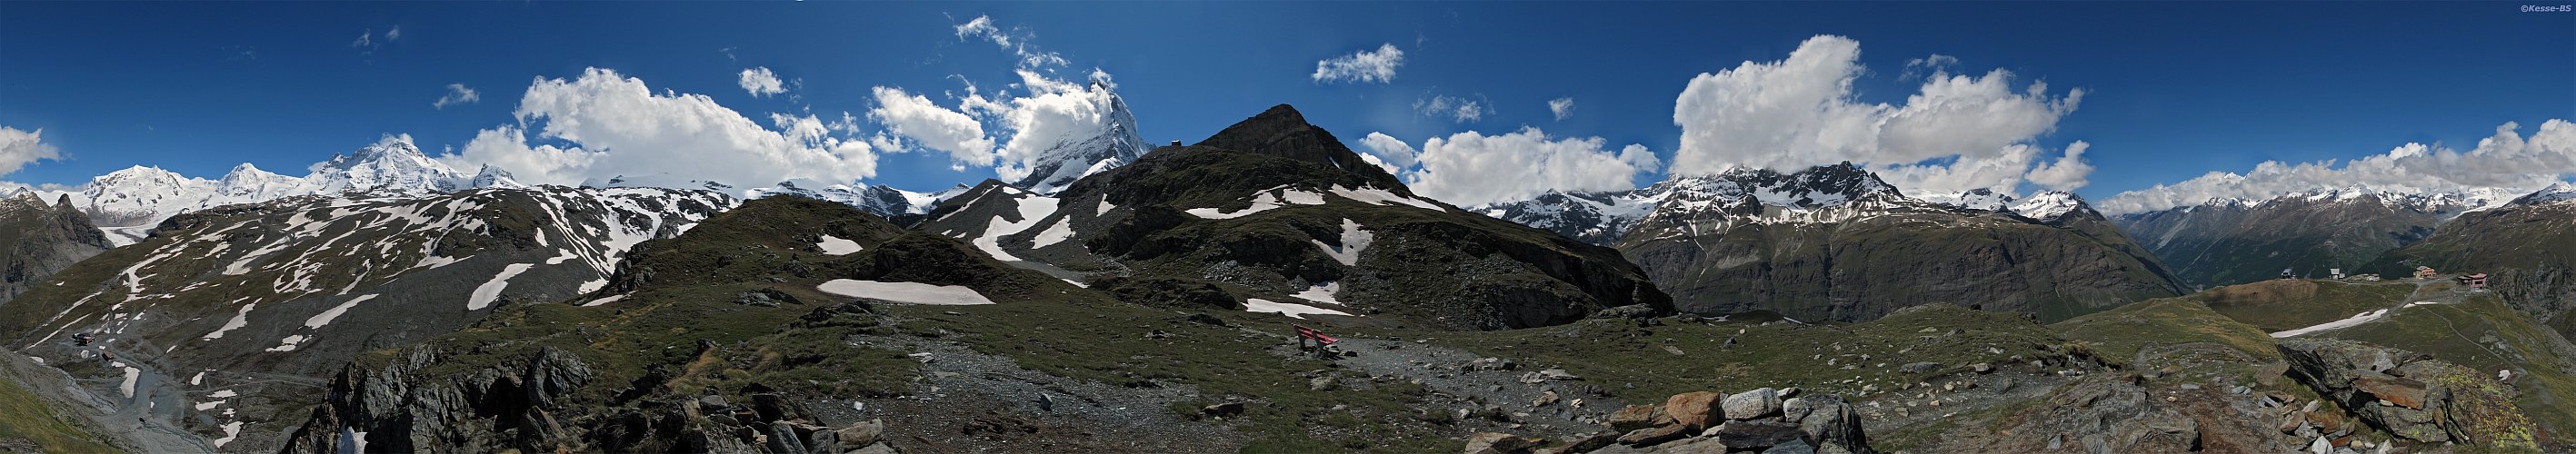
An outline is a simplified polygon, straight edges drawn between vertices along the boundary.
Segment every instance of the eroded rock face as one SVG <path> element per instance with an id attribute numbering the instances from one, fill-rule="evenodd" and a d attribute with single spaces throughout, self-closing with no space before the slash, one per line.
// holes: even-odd
<path id="1" fill-rule="evenodd" d="M 2289 376 L 2310 386 L 2326 399 L 2368 423 L 2403 438 L 2420 442 L 2451 442 L 2505 449 L 2535 449 L 2541 444 L 2539 429 L 2512 400 L 2515 391 L 2478 371 L 2404 350 L 2339 339 L 2285 339 L 2276 345 L 2291 366 Z"/>

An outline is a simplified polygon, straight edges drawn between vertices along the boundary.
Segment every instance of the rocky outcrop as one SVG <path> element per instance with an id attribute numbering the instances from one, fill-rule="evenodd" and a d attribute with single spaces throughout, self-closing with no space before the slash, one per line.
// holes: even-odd
<path id="1" fill-rule="evenodd" d="M 2408 351 L 2337 339 L 2290 339 L 2279 342 L 2277 346 L 2291 366 L 2288 375 L 2317 391 L 2324 398 L 2366 423 L 2404 439 L 2430 443 L 2449 442 L 2512 450 L 2533 450 L 2547 442 L 2535 424 L 2513 401 L 2515 390 L 2492 379 L 2493 375 Z"/>
<path id="2" fill-rule="evenodd" d="M 1770 387 L 1727 396 L 1707 391 L 1671 395 L 1663 405 L 1639 405 L 1622 408 L 1604 420 L 1603 426 L 1621 433 L 1614 439 L 1603 437 L 1585 438 L 1551 450 L 1534 451 L 1552 453 L 1647 453 L 1752 452 L 1872 453 L 1858 411 L 1837 395 L 1812 395 L 1781 399 L 1781 394 Z M 1505 453 L 1528 452 L 1538 444 L 1509 434 L 1486 433 L 1469 440 L 1467 453 Z"/>
<path id="3" fill-rule="evenodd" d="M 20 192 L 0 201 L 0 305 L 54 274 L 112 247 L 109 241 L 84 214 L 72 205 L 68 196 L 62 196 L 50 206 L 32 192 Z"/>
<path id="4" fill-rule="evenodd" d="M 553 451 L 754 453 L 890 453 L 898 451 L 881 439 L 886 427 L 881 420 L 868 420 L 837 429 L 813 423 L 819 418 L 794 400 L 770 393 L 753 393 L 747 402 L 735 403 L 716 395 L 589 413 L 590 404 L 573 402 L 572 393 L 595 379 L 593 369 L 576 355 L 546 347 L 533 356 L 450 377 L 424 371 L 447 363 L 429 349 L 417 349 L 396 363 L 375 369 L 353 365 L 333 380 L 326 400 L 293 435 L 282 452 L 332 453 L 359 450 L 371 452 L 534 452 Z M 586 415 L 576 423 L 571 415 Z"/>

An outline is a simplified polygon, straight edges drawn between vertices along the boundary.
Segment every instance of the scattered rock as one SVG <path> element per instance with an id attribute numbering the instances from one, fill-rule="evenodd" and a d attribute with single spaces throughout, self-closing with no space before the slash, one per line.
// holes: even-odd
<path id="1" fill-rule="evenodd" d="M 1908 363 L 1900 366 L 1900 370 L 1906 373 L 1913 374 L 1918 374 L 1931 372 L 1939 369 L 1944 365 L 1936 362 L 1917 362 L 1915 363 Z"/>
<path id="2" fill-rule="evenodd" d="M 1481 432 L 1470 437 L 1465 445 L 1464 454 L 1502 454 L 1525 453 L 1540 445 L 1542 440 L 1518 436 L 1513 434 L 1490 432 Z"/>

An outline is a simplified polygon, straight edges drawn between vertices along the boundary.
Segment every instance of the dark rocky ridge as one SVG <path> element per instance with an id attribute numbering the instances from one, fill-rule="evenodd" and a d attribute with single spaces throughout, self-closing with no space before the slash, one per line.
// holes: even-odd
<path id="1" fill-rule="evenodd" d="M 2212 287 L 2274 279 L 2285 268 L 2307 277 L 2325 277 L 2330 269 L 2342 268 L 2349 274 L 2361 274 L 2362 265 L 2386 252 L 2420 241 L 2434 233 L 2436 227 L 2471 207 L 2461 203 L 2411 203 L 2378 193 L 2366 193 L 2353 198 L 2286 196 L 2258 204 L 2220 203 L 2117 216 L 2112 222 L 2174 268 L 2177 277 L 2188 286 Z"/>
<path id="2" fill-rule="evenodd" d="M 23 192 L 0 201 L 0 304 L 4 304 L 54 274 L 82 260 L 103 252 L 112 246 L 86 215 L 72 205 L 67 194 L 50 206 L 32 192 Z"/>
<path id="3" fill-rule="evenodd" d="M 1110 275 L 1185 287 L 1213 284 L 1240 299 L 1256 297 L 1281 301 L 1312 284 L 1338 283 L 1340 303 L 1368 314 L 1385 313 L 1448 328 L 1514 328 L 1567 323 L 1604 308 L 1640 304 L 1663 310 L 1670 301 L 1613 250 L 1478 215 L 1417 197 L 1392 175 L 1366 162 L 1326 131 L 1307 123 L 1295 109 L 1281 104 L 1193 145 L 1158 149 L 1135 162 L 1082 180 L 1063 193 L 1058 211 L 1038 226 L 1075 219 L 1071 243 L 1114 270 Z M 1186 212 L 1191 209 L 1244 210 L 1260 197 L 1286 197 L 1289 191 L 1313 194 L 1322 204 L 1293 204 L 1237 218 L 1208 218 Z M 1365 231 L 1374 239 L 1347 265 L 1333 257 L 1318 244 L 1342 247 L 1346 227 Z M 1411 202 L 1360 201 L 1338 191 L 1375 191 Z M 1002 240 L 1005 247 L 1020 244 L 1041 228 Z M 1064 263 L 1064 268 L 1099 268 L 1088 263 Z M 1118 207 L 1095 216 L 1096 203 Z M 1164 290 L 1132 289 L 1140 294 L 1163 294 Z"/>

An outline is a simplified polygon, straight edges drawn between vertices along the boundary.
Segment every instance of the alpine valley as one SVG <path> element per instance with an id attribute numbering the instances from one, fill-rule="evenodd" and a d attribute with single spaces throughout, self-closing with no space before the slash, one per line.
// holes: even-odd
<path id="1" fill-rule="evenodd" d="M 212 181 L 139 165 L 68 188 L 9 191 L 0 206 L 0 378 L 0 450 L 59 452 L 706 452 L 745 453 L 1048 452 L 2212 452 L 2568 452 L 2576 437 L 2576 186 L 2526 193 L 2418 193 L 2342 187 L 2108 217 L 2071 192 L 1909 194 L 1857 163 L 1678 175 L 1633 191 L 1548 192 L 1525 200 L 1462 207 L 1428 196 L 1286 104 L 1258 112 L 1193 143 L 1149 146 L 1124 100 L 1112 93 L 1098 122 L 1045 144 L 1008 177 L 925 193 L 844 181 L 719 182 L 665 174 L 612 177 L 577 186 L 523 184 L 500 168 L 460 169 L 395 135 L 286 176 L 243 165 Z M 2319 267 L 2380 279 L 2325 277 Z"/>

